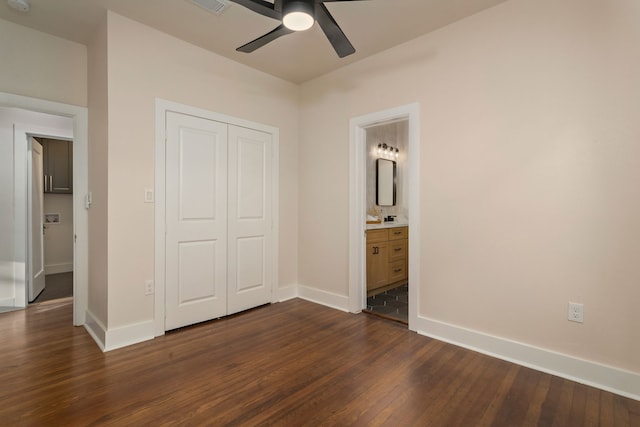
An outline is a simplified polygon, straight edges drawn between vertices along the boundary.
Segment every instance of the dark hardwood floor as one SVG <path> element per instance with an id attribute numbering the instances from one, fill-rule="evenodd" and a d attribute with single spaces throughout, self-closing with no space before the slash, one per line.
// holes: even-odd
<path id="1" fill-rule="evenodd" d="M 71 299 L 35 304 L 26 310 L 0 314 L 0 426 L 168 425 L 405 426 L 640 426 L 640 402 L 519 366 L 409 332 L 404 325 L 371 316 L 348 314 L 300 300 L 292 300 L 173 332 L 154 340 L 103 354 L 82 327 L 73 327 Z"/>

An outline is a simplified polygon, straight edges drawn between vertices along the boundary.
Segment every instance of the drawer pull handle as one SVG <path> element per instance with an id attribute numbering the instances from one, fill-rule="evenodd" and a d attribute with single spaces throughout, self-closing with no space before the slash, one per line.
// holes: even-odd
<path id="1" fill-rule="evenodd" d="M 393 270 L 395 271 L 393 272 L 397 273 L 402 271 L 402 268 L 398 268 Z"/>
<path id="2" fill-rule="evenodd" d="M 401 232 L 398 231 L 394 232 L 394 235 L 399 235 L 403 233 Z"/>
<path id="3" fill-rule="evenodd" d="M 402 250 L 402 248 L 394 248 L 394 252 L 395 250 L 397 252 Z"/>

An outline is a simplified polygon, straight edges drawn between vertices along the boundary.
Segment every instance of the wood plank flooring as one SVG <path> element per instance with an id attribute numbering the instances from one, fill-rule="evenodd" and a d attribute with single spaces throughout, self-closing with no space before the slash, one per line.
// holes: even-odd
<path id="1" fill-rule="evenodd" d="M 404 325 L 364 314 L 356 315 L 344 313 L 297 299 L 252 310 L 235 316 L 190 327 L 147 342 L 103 354 L 83 328 L 73 327 L 71 299 L 34 305 L 23 311 L 0 314 L 0 425 L 15 426 L 155 425 L 287 426 L 640 426 L 640 402 L 519 366 L 409 332 Z"/>

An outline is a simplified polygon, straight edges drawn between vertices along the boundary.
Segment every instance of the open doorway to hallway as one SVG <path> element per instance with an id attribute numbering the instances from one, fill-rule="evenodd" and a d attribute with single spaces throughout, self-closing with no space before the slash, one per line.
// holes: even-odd
<path id="1" fill-rule="evenodd" d="M 29 303 L 39 303 L 73 296 L 73 167 L 73 141 L 47 136 L 37 136 L 31 141 L 32 153 L 35 153 L 34 147 L 41 152 L 41 164 L 35 165 L 36 156 L 32 155 L 31 175 L 32 179 L 32 191 L 38 190 L 39 194 L 35 194 L 32 200 L 32 236 L 41 231 L 42 235 L 34 238 L 31 249 L 33 263 L 38 258 L 44 274 L 43 283 L 34 290 L 36 280 L 32 280 L 29 285 Z M 37 215 L 33 214 L 37 210 Z"/>
<path id="2" fill-rule="evenodd" d="M 0 239 L 3 243 L 0 247 L 0 312 L 26 308 L 30 300 L 29 284 L 34 268 L 32 247 L 34 234 L 34 225 L 38 225 L 38 230 L 43 230 L 46 219 L 44 213 L 59 214 L 49 216 L 49 221 L 61 225 L 68 220 L 72 230 L 71 241 L 71 261 L 61 261 L 45 270 L 44 239 L 42 234 L 42 247 L 39 270 L 43 273 L 73 273 L 73 325 L 84 325 L 87 308 L 88 238 L 88 217 L 85 200 L 89 200 L 88 195 L 87 143 L 88 117 L 86 108 L 0 92 L 0 177 L 5 185 L 0 186 L 0 212 L 3 219 L 0 223 Z M 49 206 L 45 213 L 44 194 L 44 169 L 35 180 L 31 175 L 33 157 L 32 142 L 41 145 L 34 137 L 59 139 L 73 148 L 71 153 L 73 174 L 68 177 L 74 188 L 67 197 L 71 199 L 71 213 L 67 216 L 61 208 Z M 40 184 L 43 197 L 41 202 L 42 214 L 33 215 L 31 198 L 34 189 L 33 182 Z M 55 262 L 55 257 L 48 257 Z"/>

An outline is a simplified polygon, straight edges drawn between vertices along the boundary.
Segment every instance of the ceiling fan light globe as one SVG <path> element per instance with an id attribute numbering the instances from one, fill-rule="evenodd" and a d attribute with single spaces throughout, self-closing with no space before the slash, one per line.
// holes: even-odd
<path id="1" fill-rule="evenodd" d="M 287 28 L 293 31 L 303 31 L 312 27 L 315 21 L 314 12 L 315 3 L 314 0 L 283 0 L 282 13 L 283 11 L 283 25 Z"/>
<path id="2" fill-rule="evenodd" d="M 306 12 L 295 11 L 287 14 L 283 17 L 283 24 L 288 28 L 294 31 L 303 31 L 307 30 L 313 26 L 314 22 L 314 18 Z"/>

